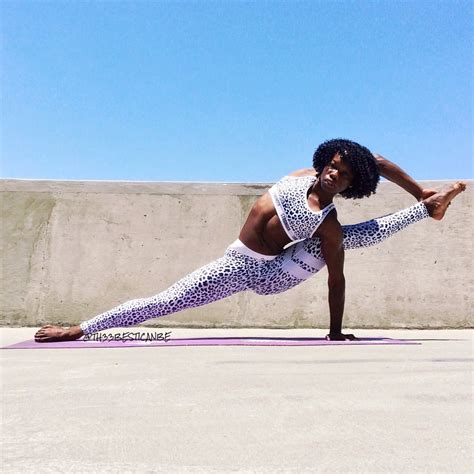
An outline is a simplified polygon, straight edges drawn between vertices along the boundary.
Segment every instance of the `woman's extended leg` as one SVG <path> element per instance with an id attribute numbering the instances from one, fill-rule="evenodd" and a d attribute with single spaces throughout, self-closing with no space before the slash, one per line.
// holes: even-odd
<path id="1" fill-rule="evenodd" d="M 258 294 L 268 295 L 283 292 L 296 286 L 314 275 L 326 265 L 321 250 L 321 243 L 319 238 L 311 238 L 300 242 L 288 248 L 274 260 L 267 263 L 262 270 L 261 283 L 253 290 Z M 383 241 L 409 225 L 429 216 L 425 204 L 421 202 L 404 210 L 389 215 L 352 225 L 342 226 L 343 232 L 343 244 L 345 249 L 352 249 L 374 245 Z"/>
<path id="2" fill-rule="evenodd" d="M 235 293 L 248 289 L 250 279 L 252 262 L 247 259 L 225 255 L 225 256 L 195 271 L 181 279 L 166 290 L 154 296 L 147 298 L 131 300 L 80 324 L 83 334 L 89 334 L 115 327 L 125 327 L 137 325 L 149 319 L 161 317 L 190 308 L 204 305 L 227 297 Z"/>
<path id="3" fill-rule="evenodd" d="M 233 294 L 249 289 L 263 262 L 228 248 L 223 257 L 193 272 L 180 280 L 164 291 L 152 297 L 132 300 L 126 302 L 89 320 L 83 322 L 78 326 L 71 328 L 62 328 L 55 326 L 45 326 L 36 333 L 35 338 L 37 342 L 51 342 L 55 341 L 77 339 L 82 336 L 115 327 L 126 327 L 139 324 L 149 319 L 163 316 L 178 312 L 188 308 L 201 306 L 227 297 Z M 68 333 L 68 329 L 73 329 L 72 333 Z"/>

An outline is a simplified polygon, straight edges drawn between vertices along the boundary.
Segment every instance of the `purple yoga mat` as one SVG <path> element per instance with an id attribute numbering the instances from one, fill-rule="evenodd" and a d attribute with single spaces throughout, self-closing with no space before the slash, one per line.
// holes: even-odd
<path id="1" fill-rule="evenodd" d="M 167 342 L 163 341 L 87 341 L 80 340 L 61 342 L 37 343 L 32 339 L 3 347 L 0 349 L 61 349 L 102 348 L 151 347 L 190 346 L 326 346 L 349 345 L 407 345 L 420 344 L 422 343 L 403 340 L 384 338 L 360 338 L 354 341 L 328 341 L 323 338 L 314 338 L 296 337 L 292 338 L 274 337 L 205 337 L 199 338 L 169 339 Z"/>

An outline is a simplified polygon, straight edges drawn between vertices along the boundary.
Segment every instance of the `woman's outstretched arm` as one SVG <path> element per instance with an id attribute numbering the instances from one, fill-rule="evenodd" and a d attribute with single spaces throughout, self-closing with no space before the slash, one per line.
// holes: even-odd
<path id="1" fill-rule="evenodd" d="M 424 189 L 419 184 L 397 165 L 378 154 L 373 154 L 377 164 L 381 176 L 398 185 L 414 196 L 419 201 L 427 198 L 436 193 L 437 191 L 430 189 Z"/>

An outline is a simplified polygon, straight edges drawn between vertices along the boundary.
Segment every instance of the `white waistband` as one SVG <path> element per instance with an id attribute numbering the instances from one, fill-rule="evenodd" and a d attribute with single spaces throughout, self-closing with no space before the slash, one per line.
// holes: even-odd
<path id="1" fill-rule="evenodd" d="M 228 247 L 234 249 L 244 255 L 246 255 L 256 259 L 271 260 L 275 259 L 278 255 L 264 255 L 252 250 L 249 248 L 243 243 L 238 239 L 237 239 Z"/>

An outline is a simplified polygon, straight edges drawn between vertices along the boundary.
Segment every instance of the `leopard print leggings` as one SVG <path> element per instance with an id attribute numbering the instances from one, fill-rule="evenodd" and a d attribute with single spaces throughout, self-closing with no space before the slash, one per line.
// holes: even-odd
<path id="1" fill-rule="evenodd" d="M 239 292 L 250 290 L 260 295 L 268 295 L 284 292 L 296 286 L 315 274 L 325 266 L 318 238 L 310 238 L 292 245 L 274 258 L 263 256 L 246 248 L 240 249 L 233 244 L 226 250 L 224 256 L 204 266 L 181 279 L 166 290 L 152 297 L 131 300 L 80 324 L 81 328 L 85 335 L 114 327 L 124 327 L 136 325 L 149 319 L 165 316 L 190 308 L 201 306 L 222 299 Z M 343 243 L 346 250 L 375 245 L 411 224 L 429 216 L 424 203 L 420 202 L 404 210 L 383 217 L 370 220 L 359 224 L 343 226 Z"/>

